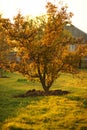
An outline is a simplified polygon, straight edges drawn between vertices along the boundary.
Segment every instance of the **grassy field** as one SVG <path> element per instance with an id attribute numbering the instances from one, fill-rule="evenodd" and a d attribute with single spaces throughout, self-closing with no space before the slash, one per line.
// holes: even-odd
<path id="1" fill-rule="evenodd" d="M 68 95 L 56 96 L 44 96 L 34 97 L 18 98 L 14 98 L 15 95 L 21 94 L 26 92 L 27 90 L 32 89 L 42 89 L 40 83 L 34 83 L 30 81 L 28 81 L 21 75 L 16 73 L 12 74 L 8 74 L 8 78 L 0 78 L 0 130 L 87 130 L 87 70 L 82 70 L 79 75 L 73 77 L 72 75 L 68 74 L 62 74 L 59 78 L 53 85 L 51 89 L 59 89 L 66 90 L 70 92 Z"/>

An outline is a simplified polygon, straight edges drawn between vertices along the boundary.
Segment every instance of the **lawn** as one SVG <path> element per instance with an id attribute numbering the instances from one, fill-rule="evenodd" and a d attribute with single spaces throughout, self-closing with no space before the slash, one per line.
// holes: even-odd
<path id="1" fill-rule="evenodd" d="M 63 74 L 56 80 L 51 89 L 60 89 L 69 91 L 70 93 L 66 95 L 56 96 L 44 96 L 19 98 L 14 98 L 15 95 L 22 94 L 29 90 L 30 89 L 35 89 L 42 90 L 40 83 L 36 82 L 36 83 L 26 80 L 23 76 L 17 73 L 9 73 L 7 74 L 8 78 L 0 78 L 0 130 L 87 130 L 87 70 L 81 70 L 80 74 L 76 75 L 78 76 L 73 76 L 69 74 Z"/>

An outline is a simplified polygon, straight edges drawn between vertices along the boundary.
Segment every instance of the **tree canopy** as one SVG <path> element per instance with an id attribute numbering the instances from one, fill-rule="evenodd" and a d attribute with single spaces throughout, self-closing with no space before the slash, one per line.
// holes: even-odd
<path id="1" fill-rule="evenodd" d="M 75 73 L 77 69 L 79 64 L 80 56 L 82 56 L 82 51 L 80 46 L 78 46 L 74 52 L 69 51 L 69 48 L 70 44 L 78 44 L 82 42 L 78 39 L 74 38 L 65 28 L 66 24 L 71 24 L 71 19 L 72 15 L 71 11 L 69 14 L 67 11 L 67 7 L 65 6 L 59 8 L 55 5 L 51 4 L 53 3 L 48 2 L 46 6 L 47 12 L 47 14 L 42 16 L 37 17 L 34 19 L 30 18 L 30 16 L 27 20 L 19 11 L 18 14 L 14 17 L 14 21 L 13 25 L 12 23 L 8 32 L 9 41 L 10 48 L 16 48 L 16 55 L 19 60 L 14 60 L 14 63 L 11 64 L 11 68 L 12 67 L 14 71 L 18 71 L 31 80 L 39 80 L 41 83 L 43 88 L 47 93 L 54 82 L 59 76 L 61 72 L 66 72 Z"/>
<path id="2" fill-rule="evenodd" d="M 8 42 L 8 30 L 10 27 L 10 20 L 8 19 L 2 18 L 1 14 L 0 17 L 0 77 L 1 77 L 3 73 L 2 73 L 4 68 L 5 71 L 8 67 L 9 65 L 9 59 L 8 56 L 9 58 L 9 54 L 10 48 Z"/>

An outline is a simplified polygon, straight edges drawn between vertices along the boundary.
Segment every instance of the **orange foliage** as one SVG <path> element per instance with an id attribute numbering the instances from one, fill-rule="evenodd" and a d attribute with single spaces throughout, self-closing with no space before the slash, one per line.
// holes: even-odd
<path id="1" fill-rule="evenodd" d="M 10 48 L 8 42 L 9 44 L 8 31 L 10 27 L 10 20 L 8 19 L 2 18 L 2 16 L 0 16 L 0 70 L 5 69 L 3 70 L 9 69 L 9 53 L 10 49 L 9 51 Z"/>
<path id="2" fill-rule="evenodd" d="M 37 79 L 40 81 L 43 87 L 43 88 L 46 92 L 49 91 L 50 88 L 54 82 L 58 77 L 61 71 L 62 72 L 68 72 L 72 73 L 77 71 L 75 71 L 78 67 L 79 59 L 80 59 L 79 55 L 81 51 L 78 51 L 81 49 L 77 49 L 74 53 L 69 52 L 69 50 L 68 48 L 70 44 L 75 44 L 79 43 L 79 41 L 72 37 L 72 36 L 69 32 L 65 30 L 65 25 L 69 24 L 71 23 L 70 18 L 72 17 L 72 13 L 67 13 L 67 8 L 66 6 L 60 7 L 62 8 L 58 10 L 58 9 L 55 4 L 54 6 L 53 4 L 48 2 L 46 6 L 47 11 L 47 15 L 40 17 L 35 18 L 37 19 L 30 19 L 30 18 L 27 20 L 22 16 L 20 12 L 18 14 L 15 18 L 14 16 L 14 23 L 9 31 L 9 36 L 12 41 L 16 40 L 14 41 L 12 47 L 16 47 L 17 51 L 17 56 L 21 57 L 19 58 L 21 59 L 17 62 L 16 62 L 14 70 L 18 71 L 29 78 L 34 80 Z"/>

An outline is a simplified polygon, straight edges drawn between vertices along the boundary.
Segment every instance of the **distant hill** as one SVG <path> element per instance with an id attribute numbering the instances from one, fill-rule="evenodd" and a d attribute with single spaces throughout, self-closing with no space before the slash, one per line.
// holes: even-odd
<path id="1" fill-rule="evenodd" d="M 64 28 L 71 32 L 71 34 L 75 37 L 82 37 L 84 40 L 84 42 L 87 42 L 87 33 L 84 32 L 78 28 L 73 25 L 69 25 L 68 27 L 68 25 Z"/>

